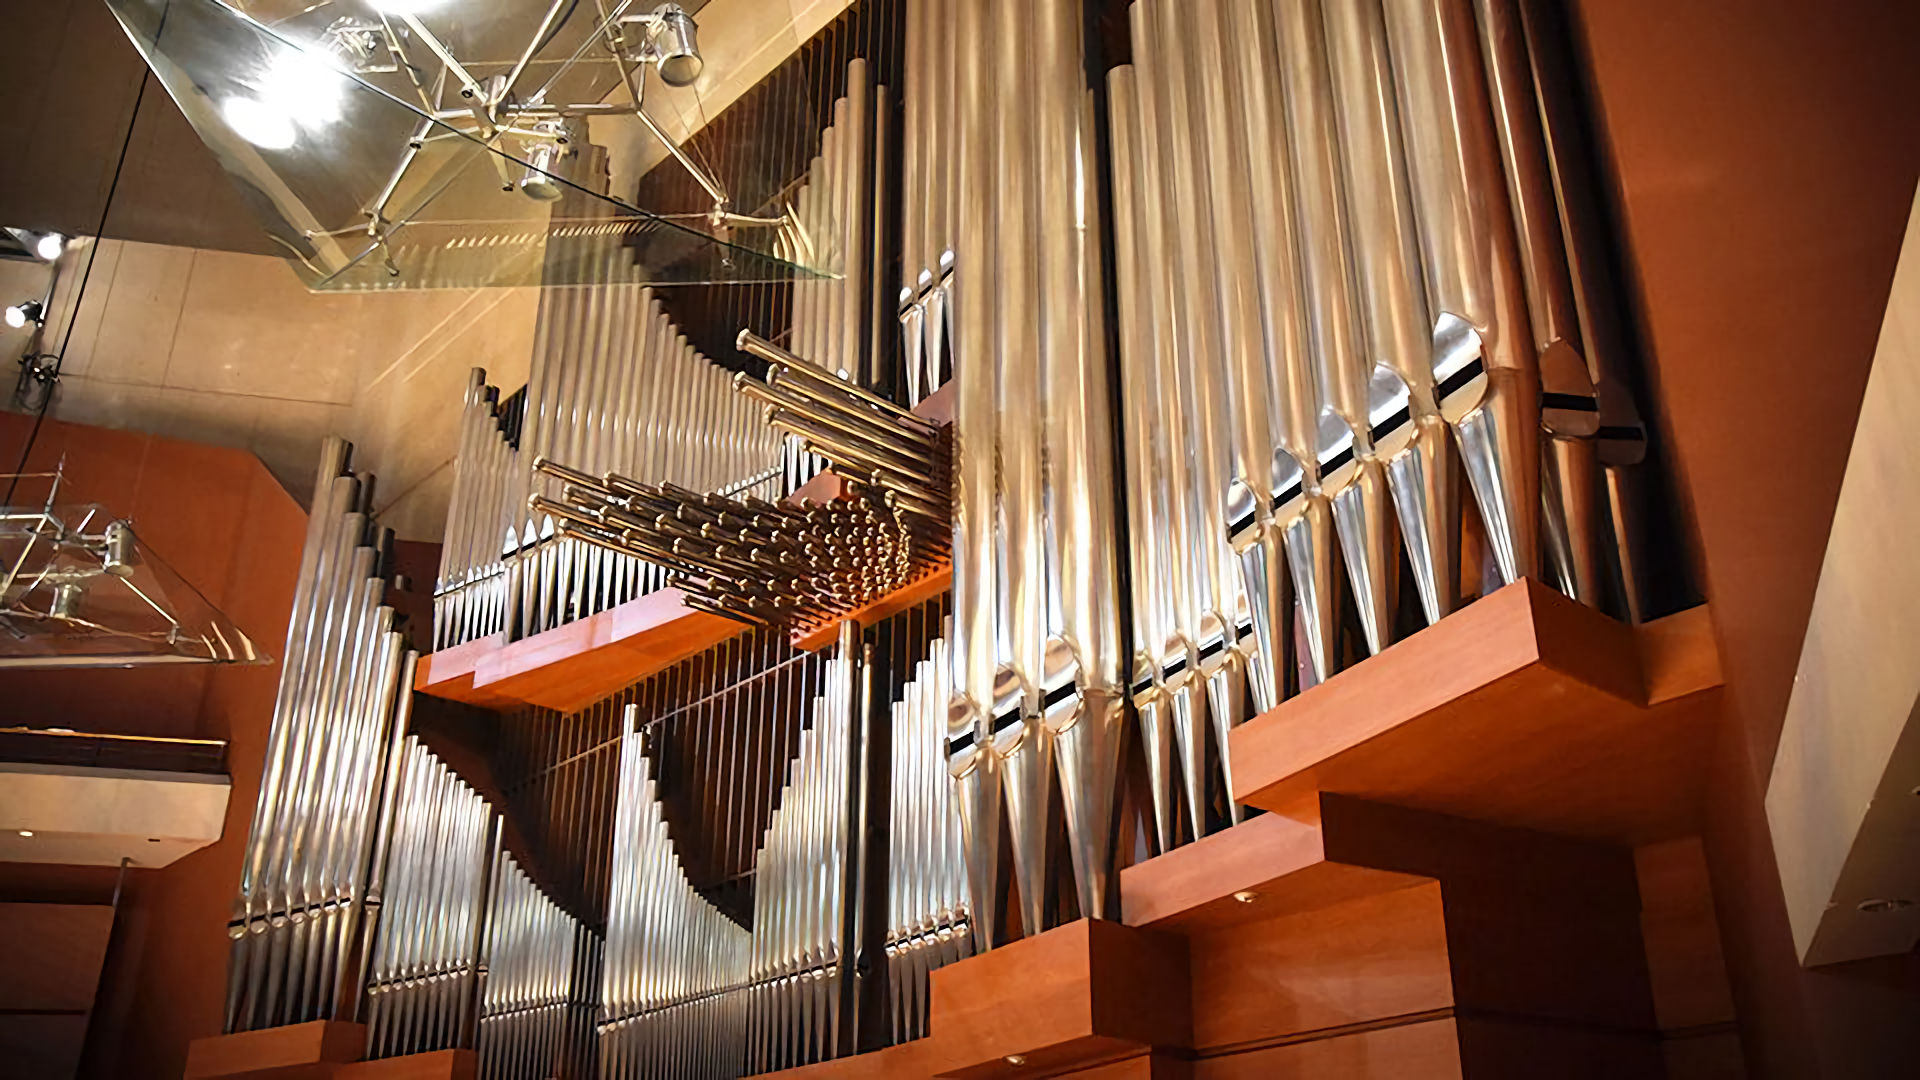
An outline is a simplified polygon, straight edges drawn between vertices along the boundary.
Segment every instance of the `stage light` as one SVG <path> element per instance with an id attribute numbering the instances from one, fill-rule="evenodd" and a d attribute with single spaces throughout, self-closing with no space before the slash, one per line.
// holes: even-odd
<path id="1" fill-rule="evenodd" d="M 24 328 L 30 323 L 39 324 L 44 321 L 44 306 L 40 300 L 29 300 L 6 308 L 4 314 L 4 320 L 7 326 L 17 329 Z"/>
<path id="2" fill-rule="evenodd" d="M 65 249 L 65 239 L 60 233 L 47 233 L 40 237 L 35 245 L 35 252 L 41 258 L 49 262 L 56 261 Z"/>

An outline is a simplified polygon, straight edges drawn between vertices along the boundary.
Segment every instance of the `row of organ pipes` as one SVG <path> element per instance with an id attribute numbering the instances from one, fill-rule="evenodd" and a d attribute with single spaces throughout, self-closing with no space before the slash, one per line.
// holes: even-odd
<path id="1" fill-rule="evenodd" d="M 520 404 L 504 405 L 478 372 L 469 393 L 432 636 L 437 649 L 493 634 L 521 637 L 678 581 L 694 605 L 779 630 L 829 627 L 868 594 L 836 587 L 871 570 L 836 538 L 899 531 L 905 581 L 951 558 L 952 594 L 860 633 L 849 623 L 800 702 L 731 695 L 749 730 L 799 709 L 796 741 L 716 739 L 677 767 L 778 792 L 752 847 L 747 909 L 725 905 L 680 850 L 702 822 L 675 819 L 648 715 L 630 709 L 619 726 L 617 783 L 593 820 L 612 822 L 604 917 L 563 909 L 518 868 L 496 813 L 406 731 L 412 660 L 378 596 L 382 541 L 367 519 L 367 485 L 331 447 L 303 569 L 262 799 L 235 919 L 233 1029 L 365 1013 L 376 1055 L 477 1044 L 484 1076 L 728 1077 L 778 1070 L 926 1034 L 931 970 L 1075 916 L 1116 915 L 1118 867 L 1238 822 L 1227 750 L 1230 729 L 1492 590 L 1529 574 L 1631 621 L 1640 618 L 1630 471 L 1644 451 L 1559 41 L 1538 0 L 1133 0 L 1129 58 L 1090 86 L 1083 0 L 1035 0 L 1017 13 L 975 0 L 906 0 L 899 230 L 879 226 L 888 94 L 856 60 L 819 154 L 794 190 L 795 235 L 843 260 L 843 279 L 797 282 L 784 344 L 742 332 L 733 376 L 693 351 L 647 287 L 587 287 L 544 298 L 533 378 Z M 847 497 L 816 507 L 786 499 L 825 464 L 843 477 Z M 898 237 L 899 294 L 882 308 L 880 259 L 851 256 Z M 950 380 L 950 429 L 905 411 Z M 881 356 L 901 362 L 894 401 L 876 388 Z M 871 980 L 883 982 L 884 1018 L 862 1017 Z M 1143 837 L 1121 828 L 1127 800 L 1145 808 Z M 1148 791 L 1124 791 L 1134 754 Z"/>

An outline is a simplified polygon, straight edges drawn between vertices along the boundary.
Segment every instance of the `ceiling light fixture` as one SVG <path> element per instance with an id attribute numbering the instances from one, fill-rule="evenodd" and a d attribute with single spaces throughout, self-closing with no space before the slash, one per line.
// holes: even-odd
<path id="1" fill-rule="evenodd" d="M 16 329 L 24 328 L 30 323 L 37 325 L 44 321 L 44 306 L 42 300 L 30 299 L 19 304 L 7 307 L 4 312 L 4 320 L 7 326 Z"/>
<path id="2" fill-rule="evenodd" d="M 31 830 L 26 830 L 18 830 L 18 835 L 22 837 L 29 838 L 33 837 L 36 834 Z"/>
<path id="3" fill-rule="evenodd" d="M 42 259 L 49 262 L 57 260 L 65 249 L 65 238 L 61 233 L 51 232 L 43 235 L 38 239 L 35 245 L 35 253 Z"/>

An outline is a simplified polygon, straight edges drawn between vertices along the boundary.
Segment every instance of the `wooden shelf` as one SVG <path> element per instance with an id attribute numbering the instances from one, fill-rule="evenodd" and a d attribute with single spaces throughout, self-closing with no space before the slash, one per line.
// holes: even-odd
<path id="1" fill-rule="evenodd" d="M 358 1060 L 366 1048 L 366 1026 L 342 1021 L 315 1021 L 193 1040 L 189 1043 L 184 1077 L 188 1080 L 308 1080 L 332 1076 L 340 1066 Z"/>
<path id="2" fill-rule="evenodd" d="M 572 713 L 648 676 L 743 632 L 742 624 L 685 606 L 681 591 L 667 588 L 609 610 L 505 645 L 497 635 L 424 656 L 417 669 L 415 689 L 431 695 L 495 709 L 534 705 Z"/>
<path id="3" fill-rule="evenodd" d="M 1636 628 L 1625 626 L 1530 580 L 1502 589 L 1237 728 L 1231 734 L 1236 798 L 1249 805 L 1282 811 L 1319 792 L 1339 793 L 1492 823 L 1630 844 L 1683 835 L 1696 823 L 1699 779 L 1717 714 L 1720 671 L 1708 612 L 1703 606 Z"/>

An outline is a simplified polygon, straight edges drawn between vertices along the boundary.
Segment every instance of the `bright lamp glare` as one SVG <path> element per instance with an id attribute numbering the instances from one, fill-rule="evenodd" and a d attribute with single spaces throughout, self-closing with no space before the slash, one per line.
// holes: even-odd
<path id="1" fill-rule="evenodd" d="M 438 0 L 371 0 L 371 6 L 378 11 L 393 15 L 417 15 L 437 5 Z"/>
<path id="2" fill-rule="evenodd" d="M 39 238 L 35 250 L 39 257 L 50 262 L 58 259 L 64 249 L 66 239 L 58 233 L 49 233 Z"/>
<path id="3" fill-rule="evenodd" d="M 284 112 L 258 100 L 249 98 L 230 98 L 221 107 L 222 116 L 230 127 L 245 140 L 263 149 L 282 150 L 291 147 L 295 141 L 296 131 L 292 119 Z"/>
<path id="4" fill-rule="evenodd" d="M 32 319 L 26 305 L 18 305 L 8 306 L 4 311 L 4 321 L 8 327 L 16 329 L 24 328 Z"/>
<path id="5" fill-rule="evenodd" d="M 229 98 L 222 107 L 222 117 L 244 139 L 263 149 L 280 150 L 292 147 L 302 127 L 315 131 L 340 119 L 345 93 L 346 74 L 324 61 L 298 51 L 287 51 L 276 57 L 256 83 L 258 96 Z"/>

